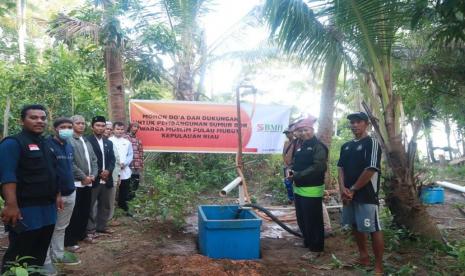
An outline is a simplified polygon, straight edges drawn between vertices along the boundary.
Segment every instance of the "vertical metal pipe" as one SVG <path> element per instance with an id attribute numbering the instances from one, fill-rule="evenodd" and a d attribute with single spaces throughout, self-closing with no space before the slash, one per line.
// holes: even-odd
<path id="1" fill-rule="evenodd" d="M 242 150 L 242 127 L 241 116 L 240 95 L 240 90 L 241 86 L 238 86 L 236 90 L 236 99 L 237 117 L 237 121 L 238 127 L 237 125 L 238 141 L 238 147 L 237 151 L 236 164 L 238 169 L 241 170 L 243 169 Z"/>

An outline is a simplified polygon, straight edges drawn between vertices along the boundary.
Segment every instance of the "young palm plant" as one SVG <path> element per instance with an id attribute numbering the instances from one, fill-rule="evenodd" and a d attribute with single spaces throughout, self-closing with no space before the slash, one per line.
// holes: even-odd
<path id="1" fill-rule="evenodd" d="M 373 122 L 376 127 L 377 136 L 385 154 L 389 169 L 385 184 L 386 201 L 394 217 L 395 222 L 406 227 L 413 232 L 440 241 L 441 236 L 436 226 L 419 200 L 413 173 L 413 151 L 407 151 L 402 139 L 400 120 L 401 99 L 392 86 L 391 52 L 399 30 L 409 22 L 413 13 L 408 1 L 394 0 L 343 0 L 321 1 L 283 0 L 267 0 L 265 4 L 265 15 L 269 23 L 273 37 L 284 51 L 297 56 L 304 62 L 317 66 L 324 64 L 338 56 L 342 58 L 345 64 L 359 78 L 362 90 L 376 118 Z"/>

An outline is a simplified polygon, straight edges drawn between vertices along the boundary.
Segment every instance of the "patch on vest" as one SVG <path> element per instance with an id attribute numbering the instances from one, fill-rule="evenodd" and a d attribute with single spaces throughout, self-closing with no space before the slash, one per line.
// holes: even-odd
<path id="1" fill-rule="evenodd" d="M 357 151 L 361 151 L 363 147 L 364 146 L 360 145 L 356 148 Z"/>
<path id="2" fill-rule="evenodd" d="M 36 144 L 29 144 L 28 147 L 30 151 L 39 151 L 40 149 L 38 145 Z"/>
<path id="3" fill-rule="evenodd" d="M 345 150 L 349 150 L 349 146 L 347 146 L 346 145 Z"/>

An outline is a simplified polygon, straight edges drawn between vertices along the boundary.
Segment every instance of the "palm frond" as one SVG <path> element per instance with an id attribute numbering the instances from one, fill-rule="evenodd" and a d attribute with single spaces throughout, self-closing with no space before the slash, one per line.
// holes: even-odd
<path id="1" fill-rule="evenodd" d="M 12 0 L 4 0 L 0 2 L 0 16 L 1 16 L 5 14 L 13 13 L 13 11 L 15 6 L 15 2 Z"/>
<path id="2" fill-rule="evenodd" d="M 52 36 L 61 41 L 70 42 L 74 40 L 79 37 L 87 37 L 93 39 L 97 44 L 99 40 L 99 34 L 101 30 L 100 26 L 96 24 L 68 16 L 64 14 L 59 14 L 56 18 L 50 22 L 50 27 L 48 33 Z"/>
<path id="3" fill-rule="evenodd" d="M 280 48 L 284 51 L 300 58 L 302 62 L 318 66 L 324 63 L 330 56 L 339 55 L 344 55 L 343 47 L 340 33 L 330 25 L 324 25 L 317 17 L 314 12 L 304 1 L 298 0 L 266 0 L 264 7 L 264 15 L 267 20 L 272 33 L 271 38 L 276 41 Z"/>
<path id="4" fill-rule="evenodd" d="M 168 17 L 173 27 L 178 26 L 184 28 L 195 26 L 197 23 L 198 18 L 207 13 L 210 9 L 211 1 L 207 0 L 162 0 L 163 7 L 166 11 Z"/>
<path id="5" fill-rule="evenodd" d="M 358 51 L 364 54 L 364 58 L 368 58 L 368 54 L 365 50 L 372 48 L 377 55 L 389 56 L 396 37 L 397 30 L 402 26 L 408 25 L 410 15 L 406 13 L 408 6 L 401 1 L 397 0 L 350 0 L 346 1 L 338 0 L 334 2 L 333 18 L 336 20 L 335 24 L 341 32 L 345 34 L 345 41 L 350 44 L 358 48 Z"/>

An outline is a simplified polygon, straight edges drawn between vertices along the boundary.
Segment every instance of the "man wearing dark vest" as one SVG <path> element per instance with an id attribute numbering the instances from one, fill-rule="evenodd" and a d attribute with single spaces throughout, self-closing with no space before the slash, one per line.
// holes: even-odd
<path id="1" fill-rule="evenodd" d="M 56 160 L 51 150 L 46 144 L 42 135 L 47 124 L 47 116 L 46 109 L 40 105 L 27 105 L 21 111 L 21 121 L 23 129 L 19 134 L 5 138 L 0 145 L 0 177 L 2 197 L 5 201 L 5 205 L 1 213 L 1 218 L 9 234 L 9 246 L 5 253 L 2 264 L 2 272 L 7 271 L 9 262 L 15 261 L 17 257 L 29 256 L 34 258 L 23 261 L 31 265 L 43 266 L 57 219 L 57 206 L 60 211 L 63 205 L 57 184 L 56 173 Z"/>
<path id="2" fill-rule="evenodd" d="M 91 233 L 95 232 L 110 234 L 113 232 L 107 228 L 108 219 L 110 219 L 112 207 L 111 205 L 114 201 L 114 184 L 112 176 L 112 173 L 115 167 L 115 155 L 112 142 L 103 136 L 106 124 L 106 119 L 102 116 L 97 116 L 92 119 L 91 124 L 93 134 L 87 137 L 87 139 L 92 146 L 94 152 L 97 158 L 98 172 L 92 185 L 91 212 L 87 228 L 88 232 Z"/>
<path id="3" fill-rule="evenodd" d="M 325 145 L 318 140 L 314 134 L 314 125 L 316 118 L 310 115 L 309 117 L 297 123 L 294 130 L 298 133 L 302 143 L 296 151 L 294 155 L 292 169 L 289 173 L 289 177 L 293 179 L 294 185 L 296 218 L 304 240 L 304 246 L 308 248 L 309 252 L 301 256 L 302 259 L 312 261 L 321 256 L 324 250 L 324 227 L 322 203 L 325 188 L 324 179 L 327 167 L 328 151 Z"/>

